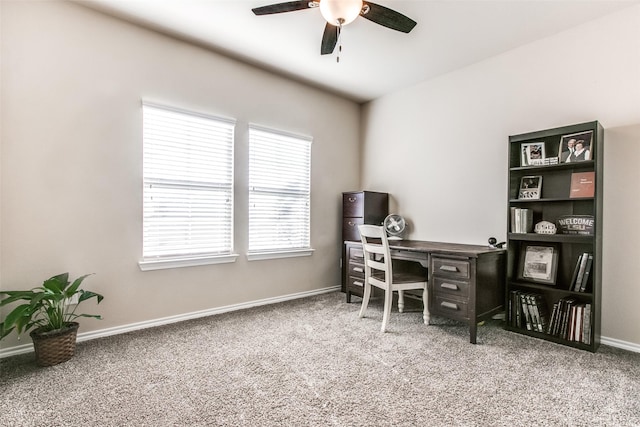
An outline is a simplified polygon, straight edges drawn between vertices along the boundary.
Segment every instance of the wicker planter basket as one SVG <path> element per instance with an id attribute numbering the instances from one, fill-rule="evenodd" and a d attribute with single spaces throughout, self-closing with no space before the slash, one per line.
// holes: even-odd
<path id="1" fill-rule="evenodd" d="M 36 363 L 41 366 L 52 366 L 67 361 L 73 357 L 75 353 L 77 332 L 79 325 L 77 322 L 69 322 L 65 328 L 47 332 L 42 332 L 41 328 L 35 329 L 30 333 L 34 346 L 36 359 Z"/>

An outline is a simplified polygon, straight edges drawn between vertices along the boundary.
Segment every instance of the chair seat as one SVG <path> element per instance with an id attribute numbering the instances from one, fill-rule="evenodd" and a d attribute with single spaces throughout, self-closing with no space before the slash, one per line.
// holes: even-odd
<path id="1" fill-rule="evenodd" d="M 408 272 L 393 272 L 393 284 L 420 283 L 427 281 L 426 277 L 421 275 L 415 274 Z"/>
<path id="2" fill-rule="evenodd" d="M 393 283 L 396 284 L 419 283 L 426 282 L 426 277 L 422 275 L 417 274 L 408 272 L 393 272 Z M 376 271 L 371 276 L 381 281 L 385 281 L 385 276 L 384 272 Z"/>

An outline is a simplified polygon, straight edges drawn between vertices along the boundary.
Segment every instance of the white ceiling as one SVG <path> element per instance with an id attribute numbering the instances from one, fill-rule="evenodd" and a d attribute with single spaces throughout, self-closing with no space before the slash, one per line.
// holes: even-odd
<path id="1" fill-rule="evenodd" d="M 406 15 L 419 23 L 410 34 L 406 34 L 385 28 L 360 17 L 342 30 L 342 52 L 338 64 L 335 55 L 320 56 L 320 44 L 324 28 L 324 20 L 317 8 L 272 15 L 256 16 L 250 11 L 254 7 L 283 2 L 279 0 L 78 0 L 78 3 L 199 44 L 233 57 L 340 94 L 359 102 L 371 100 L 401 88 L 407 87 L 578 25 L 640 2 L 640 0 L 375 0 L 380 4 Z"/>

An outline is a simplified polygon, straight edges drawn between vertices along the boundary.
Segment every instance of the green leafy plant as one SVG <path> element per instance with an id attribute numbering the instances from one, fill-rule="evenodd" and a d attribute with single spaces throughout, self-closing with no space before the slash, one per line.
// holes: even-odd
<path id="1" fill-rule="evenodd" d="M 68 273 L 63 273 L 52 277 L 44 281 L 42 286 L 25 291 L 0 291 L 0 296 L 5 296 L 0 302 L 0 307 L 19 301 L 27 301 L 15 307 L 0 324 L 0 340 L 8 335 L 15 329 L 19 335 L 35 327 L 45 332 L 62 329 L 69 323 L 80 317 L 102 318 L 98 315 L 82 314 L 76 314 L 77 308 L 82 302 L 96 297 L 98 303 L 102 302 L 103 296 L 99 294 L 79 288 L 83 281 L 89 274 L 80 277 L 70 282 Z"/>

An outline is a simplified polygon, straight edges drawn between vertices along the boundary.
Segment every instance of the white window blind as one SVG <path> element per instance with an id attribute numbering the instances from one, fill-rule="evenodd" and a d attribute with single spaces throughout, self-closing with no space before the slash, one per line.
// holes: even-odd
<path id="1" fill-rule="evenodd" d="M 249 253 L 297 251 L 310 248 L 310 192 L 311 138 L 292 135 L 251 125 L 249 129 Z"/>
<path id="2" fill-rule="evenodd" d="M 191 259 L 231 254 L 233 247 L 233 151 L 234 121 L 147 103 L 143 103 L 143 172 L 144 188 L 143 225 L 143 261 L 175 259 Z"/>

